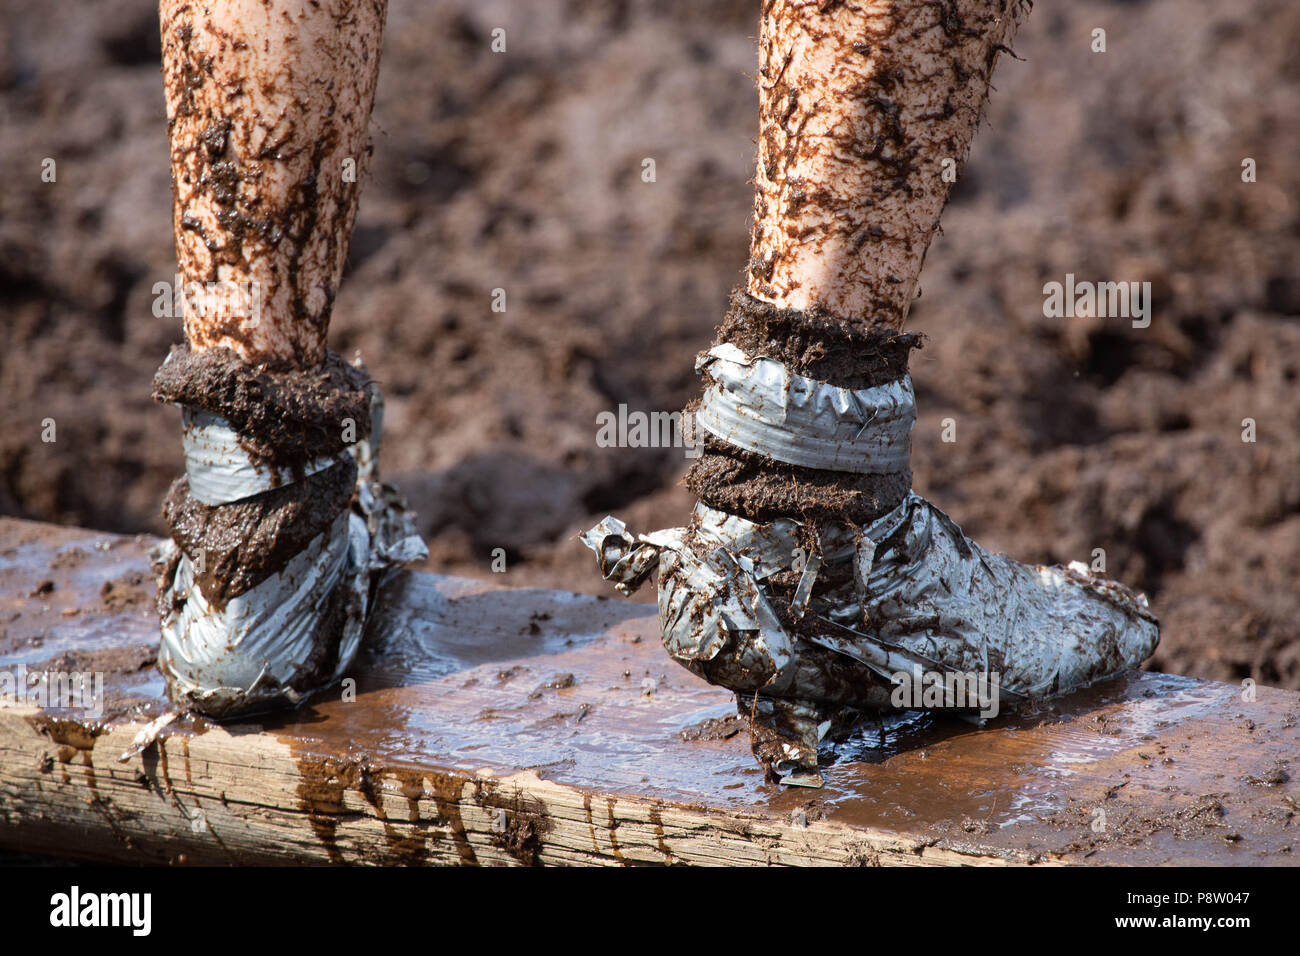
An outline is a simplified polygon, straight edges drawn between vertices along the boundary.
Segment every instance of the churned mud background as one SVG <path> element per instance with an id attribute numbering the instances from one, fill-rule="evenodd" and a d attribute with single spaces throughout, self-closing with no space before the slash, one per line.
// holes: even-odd
<path id="1" fill-rule="evenodd" d="M 986 545 L 1029 561 L 1088 560 L 1103 547 L 1109 574 L 1148 591 L 1164 625 L 1157 668 L 1201 677 L 1300 686 L 1300 209 L 1300 8 L 1290 2 L 1039 3 L 998 72 L 988 116 L 930 253 L 909 326 L 931 337 L 912 363 L 922 413 L 914 435 L 915 485 Z M 419 510 L 434 570 L 488 576 L 494 548 L 506 553 L 506 582 L 605 591 L 575 533 L 611 511 L 640 531 L 683 523 L 693 500 L 678 484 L 689 463 L 680 449 L 598 448 L 596 418 L 603 411 L 675 411 L 699 393 L 692 360 L 707 344 L 746 261 L 756 109 L 757 0 L 646 2 L 392 0 L 373 129 L 375 149 L 330 340 L 347 357 L 359 349 L 388 395 L 384 466 Z M 150 402 L 151 375 L 181 333 L 179 318 L 154 317 L 155 286 L 175 271 L 156 7 L 150 0 L 87 3 L 9 0 L 0 33 L 0 512 L 109 530 L 162 532 L 162 495 L 182 466 L 178 412 Z M 1121 319 L 1044 319 L 1042 286 L 1071 272 L 1081 280 L 1151 281 L 1155 299 L 1152 326 L 1140 331 Z M 1241 183 L 1242 158 L 1257 161 L 1258 183 Z M 1107 53 L 1089 51 L 1095 27 L 1107 29 Z M 507 52 L 489 50 L 494 27 L 506 28 Z M 41 182 L 42 159 L 56 160 L 57 182 Z M 1242 442 L 1243 418 L 1256 420 L 1257 442 Z M 54 419 L 57 441 L 41 442 L 43 420 Z M 643 159 L 654 158 L 656 182 L 642 182 Z M 490 310 L 496 288 L 506 290 L 506 312 Z M 944 418 L 954 420 L 956 442 L 941 441 Z"/>

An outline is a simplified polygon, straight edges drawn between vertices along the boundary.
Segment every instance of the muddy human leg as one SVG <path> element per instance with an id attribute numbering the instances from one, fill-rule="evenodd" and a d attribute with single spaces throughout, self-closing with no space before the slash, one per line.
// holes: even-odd
<path id="1" fill-rule="evenodd" d="M 326 350 L 326 334 L 343 267 L 369 148 L 369 122 L 378 73 L 386 0 L 163 2 L 160 15 L 178 260 L 183 281 L 181 300 L 186 345 L 174 349 L 154 379 L 154 397 L 182 408 L 187 474 L 174 484 L 163 508 L 172 536 L 159 551 L 160 666 L 175 703 L 219 718 L 298 703 L 342 675 L 357 650 L 375 574 L 424 550 L 391 490 L 377 481 L 380 398 L 364 369 Z"/>
<path id="2" fill-rule="evenodd" d="M 769 0 L 763 6 L 759 47 L 760 116 L 753 225 L 746 292 L 737 292 L 717 339 L 752 353 L 763 350 L 804 376 L 845 386 L 870 388 L 905 376 L 908 356 L 921 337 L 899 333 L 915 294 L 922 264 L 952 184 L 942 173 L 946 160 L 959 170 L 969 152 L 997 57 L 1010 46 L 1023 5 L 1001 1 L 829 3 Z M 865 521 L 898 506 L 911 486 L 910 469 L 853 473 L 790 466 L 710 436 L 689 481 L 692 492 L 709 504 L 761 521 L 783 514 Z"/>
<path id="3" fill-rule="evenodd" d="M 668 653 L 710 682 L 734 689 L 752 718 L 754 753 L 769 775 L 788 783 L 817 783 L 816 746 L 828 713 L 938 707 L 988 715 L 1026 700 L 1057 694 L 1140 663 L 1154 651 L 1159 631 L 1144 598 L 1081 567 L 1028 567 L 984 550 L 940 511 L 910 491 L 910 432 L 916 409 L 906 362 L 921 337 L 901 330 L 952 179 L 941 174 L 964 163 L 998 55 L 1007 50 L 1025 5 L 1014 1 L 827 3 L 772 0 L 763 6 L 760 46 L 760 127 L 753 234 L 746 290 L 735 292 L 714 346 L 697 364 L 707 387 L 693 411 L 705 448 L 687 481 L 699 501 L 689 526 L 635 538 L 611 517 L 582 537 L 599 556 L 602 575 L 628 593 L 657 571 L 661 628 Z"/>
<path id="4" fill-rule="evenodd" d="M 189 289 L 222 283 L 259 290 L 259 315 L 232 308 L 206 316 L 190 295 L 185 298 L 185 334 L 192 350 L 227 347 L 248 363 L 280 363 L 308 369 L 324 362 L 326 333 L 345 258 L 369 152 L 369 121 L 378 75 L 386 0 L 331 0 L 307 4 L 284 0 L 224 0 L 220 3 L 161 0 L 160 17 L 173 187 L 173 219 L 179 267 Z"/>
<path id="5" fill-rule="evenodd" d="M 784 309 L 825 312 L 849 325 L 902 327 L 916 290 L 922 264 L 953 179 L 940 175 L 947 159 L 958 169 L 966 160 L 999 55 L 1011 46 L 1018 20 L 1027 7 L 1018 0 L 939 0 L 935 2 L 880 0 L 830 4 L 814 0 L 766 0 L 763 6 L 759 52 L 760 119 L 753 226 L 747 288 L 751 296 Z"/>

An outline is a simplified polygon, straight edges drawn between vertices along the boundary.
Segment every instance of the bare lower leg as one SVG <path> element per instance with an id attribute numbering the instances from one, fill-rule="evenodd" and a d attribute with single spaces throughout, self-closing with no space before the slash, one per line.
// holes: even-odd
<path id="1" fill-rule="evenodd" d="M 901 328 L 916 290 L 921 266 L 952 184 L 943 161 L 959 168 L 967 156 L 998 53 L 1011 44 L 1020 0 L 947 0 L 943 2 L 768 0 L 764 3 L 760 45 L 760 132 L 748 291 L 755 297 L 782 308 L 825 311 L 851 321 Z"/>
<path id="2" fill-rule="evenodd" d="M 368 148 L 368 124 L 376 85 L 387 0 L 328 0 L 307 4 L 289 0 L 162 0 L 160 7 L 178 261 L 187 286 L 255 288 L 260 309 L 199 307 L 188 294 L 184 306 L 185 332 L 192 350 L 227 346 L 247 362 L 312 367 L 324 361 L 327 326 L 346 255 Z"/>
<path id="3" fill-rule="evenodd" d="M 899 335 L 916 290 L 921 267 L 955 176 L 970 149 L 997 55 L 1012 41 L 1021 0 L 966 0 L 962 2 L 811 2 L 807 0 L 767 0 L 763 9 L 760 44 L 760 129 L 747 294 L 736 295 L 718 341 L 780 360 L 794 372 L 839 386 L 868 387 L 901 378 L 918 337 Z M 856 474 L 790 466 L 707 437 L 704 453 L 687 480 L 691 491 L 708 504 L 753 520 L 769 520 L 780 515 L 865 522 L 894 508 L 911 488 L 911 470 L 882 474 Z"/>

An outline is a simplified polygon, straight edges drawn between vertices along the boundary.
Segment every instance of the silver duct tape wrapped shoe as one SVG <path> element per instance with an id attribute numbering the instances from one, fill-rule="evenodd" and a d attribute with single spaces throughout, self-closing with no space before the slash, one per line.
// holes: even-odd
<path id="1" fill-rule="evenodd" d="M 363 429 L 350 419 L 329 422 L 324 431 L 341 436 L 327 455 L 307 456 L 294 467 L 277 468 L 249 454 L 246 436 L 218 411 L 183 405 L 187 472 L 177 493 L 189 511 L 212 516 L 220 509 L 242 509 L 276 491 L 294 501 L 318 494 L 307 482 L 337 472 L 346 483 L 334 512 L 322 530 L 249 587 L 231 581 L 246 570 L 257 542 L 227 548 L 218 572 L 204 559 L 206 526 L 162 541 L 153 555 L 160 578 L 159 604 L 161 637 L 158 664 L 175 705 L 221 720 L 296 705 L 340 680 L 352 663 L 361 644 L 375 583 L 389 570 L 428 555 L 399 494 L 379 479 L 378 465 L 384 405 L 378 387 L 357 369 L 345 371 L 355 396 L 354 407 L 367 416 Z M 222 380 L 241 385 L 257 376 L 272 377 L 235 363 L 220 367 Z M 301 414 L 315 413 L 309 395 L 293 405 Z M 187 359 L 201 372 L 210 358 L 201 354 Z M 296 430 L 307 434 L 322 427 L 297 424 Z M 236 389 L 216 390 L 222 396 Z"/>
<path id="2" fill-rule="evenodd" d="M 787 784 L 820 785 L 816 747 L 836 716 L 848 708 L 867 712 L 938 707 L 992 716 L 1001 708 L 1070 691 L 1138 665 L 1154 652 L 1159 628 L 1144 596 L 1093 575 L 1083 566 L 1027 566 L 981 548 L 941 511 L 913 492 L 892 510 L 865 526 L 834 522 L 812 523 L 783 518 L 761 524 L 698 503 L 689 526 L 633 537 L 618 519 L 609 516 L 580 538 L 597 556 L 602 576 L 629 595 L 656 571 L 662 643 L 673 658 L 709 682 L 737 691 L 740 712 L 750 717 L 753 751 L 770 776 Z M 864 468 L 883 454 L 895 459 L 906 448 L 913 417 L 910 380 L 854 394 L 772 368 L 772 360 L 750 361 L 726 345 L 727 377 L 708 390 L 696 423 L 729 442 L 783 461 L 798 454 L 801 466 L 833 459 L 835 468 Z M 735 389 L 735 369 L 761 368 L 766 386 L 750 378 Z M 716 365 L 718 348 L 702 357 L 701 368 Z"/>

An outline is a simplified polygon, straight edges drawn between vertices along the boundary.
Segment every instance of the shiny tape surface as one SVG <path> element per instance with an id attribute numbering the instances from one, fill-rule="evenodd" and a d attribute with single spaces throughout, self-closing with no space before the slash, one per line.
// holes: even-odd
<path id="1" fill-rule="evenodd" d="M 333 599 L 345 600 L 345 620 L 334 673 L 323 675 L 325 683 L 341 675 L 353 660 L 360 641 L 366 612 L 369 538 L 363 519 L 346 511 L 280 571 L 218 609 L 207 602 L 195 580 L 195 569 L 189 555 L 182 555 L 170 588 L 172 599 L 161 622 L 162 636 L 159 663 L 176 696 L 189 700 L 205 712 L 219 715 L 231 706 L 243 711 L 273 706 L 285 697 L 292 702 L 296 695 L 287 686 L 303 673 L 317 650 L 323 613 Z M 347 594 L 334 596 L 335 588 L 347 588 Z M 175 549 L 175 543 L 166 540 L 162 547 Z"/>
<path id="2" fill-rule="evenodd" d="M 825 384 L 790 372 L 782 363 L 767 358 L 751 358 L 734 345 L 724 343 L 699 356 L 696 368 L 711 378 L 695 417 L 696 424 L 714 436 L 740 448 L 793 465 L 857 473 L 887 474 L 906 470 L 910 460 L 910 432 L 915 420 L 915 399 L 910 376 L 877 387 L 850 389 Z"/>
<path id="3" fill-rule="evenodd" d="M 183 443 L 190 494 L 197 500 L 207 505 L 217 505 L 235 502 L 296 481 L 293 471 L 287 468 L 275 469 L 254 463 L 239 442 L 239 436 L 226 419 L 210 412 L 182 406 Z M 338 456 L 327 456 L 305 464 L 300 477 L 306 477 L 331 467 L 340 460 Z"/>
<path id="4" fill-rule="evenodd" d="M 817 537 L 813 554 L 795 555 L 797 522 L 787 518 L 765 525 L 703 507 L 692 525 L 633 538 L 618 519 L 607 518 L 581 538 L 599 556 L 602 575 L 630 594 L 657 568 L 661 629 L 666 650 L 684 664 L 732 656 L 745 666 L 730 671 L 743 679 L 730 689 L 850 703 L 841 677 L 800 664 L 802 646 L 813 644 L 860 663 L 889 684 L 901 673 L 996 675 L 1002 693 L 1010 699 L 1048 697 L 1142 663 L 1155 649 L 1159 630 L 1144 598 L 1113 582 L 1091 575 L 1084 566 L 1027 566 L 979 547 L 945 514 L 913 492 L 894 510 L 864 528 L 803 529 Z M 765 579 L 783 570 L 803 571 L 791 611 L 809 619 L 796 638 L 774 615 Z M 840 583 L 813 595 L 816 574 L 843 561 L 852 562 L 852 574 L 837 576 Z"/>
<path id="5" fill-rule="evenodd" d="M 391 568 L 427 557 L 427 550 L 398 492 L 379 480 L 377 459 L 382 421 L 382 397 L 371 385 L 371 437 L 347 448 L 359 465 L 354 505 L 341 511 L 328 530 L 315 538 L 278 572 L 219 608 L 208 603 L 198 585 L 195 564 L 170 539 L 162 542 L 157 557 L 165 564 L 178 557 L 173 577 L 166 581 L 159 664 L 174 698 L 210 716 L 229 716 L 300 703 L 309 693 L 340 678 L 353 663 L 364 630 L 371 582 Z M 267 470 L 254 468 L 238 445 L 228 423 L 218 416 L 186 410 L 186 449 L 191 495 L 208 504 L 225 504 L 275 487 Z M 332 672 L 316 673 L 324 643 L 339 642 Z M 342 605 L 342 633 L 335 633 L 325 615 L 339 601 Z M 336 463 L 333 457 L 307 466 L 306 475 Z M 203 489 L 213 501 L 202 498 L 195 487 Z"/>

